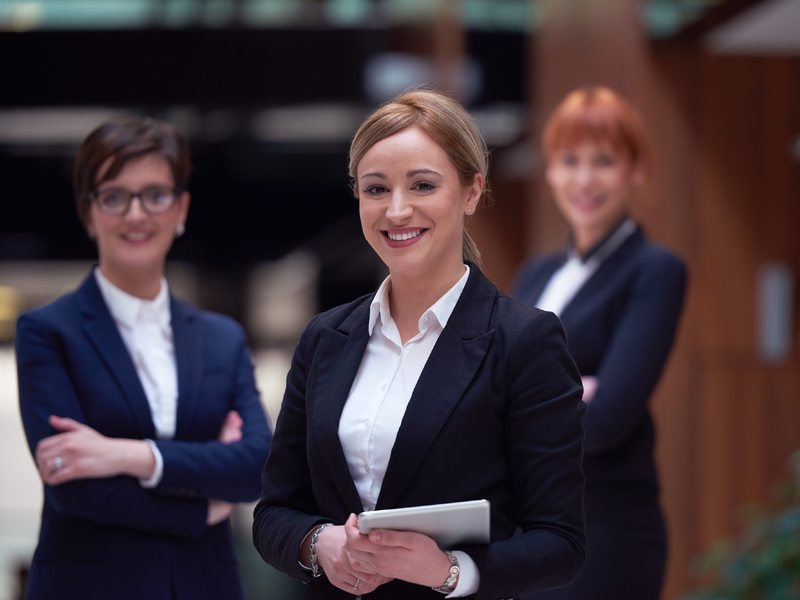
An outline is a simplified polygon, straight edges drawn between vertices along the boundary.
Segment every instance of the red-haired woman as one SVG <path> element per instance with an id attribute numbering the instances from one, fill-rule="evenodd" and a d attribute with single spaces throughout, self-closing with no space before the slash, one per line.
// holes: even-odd
<path id="1" fill-rule="evenodd" d="M 535 259 L 522 268 L 514 297 L 559 315 L 567 332 L 570 351 L 582 375 L 587 412 L 584 420 L 585 446 L 587 557 L 584 570 L 570 586 L 536 595 L 536 599 L 625 600 L 655 600 L 659 597 L 666 555 L 666 532 L 658 501 L 658 481 L 653 457 L 654 429 L 647 405 L 671 348 L 683 302 L 686 274 L 684 264 L 671 252 L 649 241 L 631 217 L 632 190 L 644 180 L 647 163 L 644 130 L 636 111 L 615 92 L 605 88 L 575 90 L 564 99 L 548 121 L 544 133 L 544 149 L 547 162 L 546 178 L 558 208 L 571 228 L 565 250 Z"/>

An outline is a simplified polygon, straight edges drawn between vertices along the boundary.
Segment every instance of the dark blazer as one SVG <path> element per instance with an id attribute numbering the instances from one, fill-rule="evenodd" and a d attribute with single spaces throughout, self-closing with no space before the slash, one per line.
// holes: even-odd
<path id="1" fill-rule="evenodd" d="M 45 486 L 40 535 L 29 577 L 28 599 L 53 598 L 107 598 L 139 600 L 206 599 L 239 599 L 242 595 L 228 520 L 211 528 L 206 525 L 208 497 L 235 502 L 256 500 L 260 491 L 259 480 L 271 436 L 255 385 L 250 357 L 242 328 L 228 317 L 200 311 L 173 297 L 171 303 L 179 392 L 175 439 L 156 441 L 164 460 L 163 479 L 155 489 L 143 489 L 137 479 L 127 476 L 73 481 L 56 486 Z M 131 358 L 105 304 L 94 276 L 90 274 L 80 288 L 47 306 L 19 317 L 16 340 L 21 415 L 31 453 L 41 439 L 56 433 L 47 422 L 52 414 L 83 422 L 106 436 L 137 439 L 156 438 L 149 406 Z M 216 440 L 227 412 L 236 409 L 244 420 L 242 441 L 224 445 Z"/>
<path id="2" fill-rule="evenodd" d="M 654 431 L 647 405 L 672 345 L 682 307 L 686 281 L 686 269 L 677 256 L 647 240 L 638 228 L 620 247 L 605 260 L 564 309 L 560 316 L 568 336 L 570 351 L 582 376 L 597 376 L 601 383 L 583 421 L 586 433 L 584 466 L 588 486 L 596 484 L 629 484 L 657 490 L 657 481 L 653 457 Z M 534 259 L 521 270 L 514 297 L 531 305 L 535 304 L 553 274 L 566 261 L 566 251 Z"/>
<path id="3" fill-rule="evenodd" d="M 578 372 L 567 351 L 562 327 L 553 315 L 519 303 L 501 293 L 472 265 L 468 282 L 417 383 L 396 438 L 376 509 L 486 498 L 491 502 L 491 545 L 462 547 L 476 562 L 481 577 L 477 598 L 516 597 L 527 591 L 567 584 L 579 571 L 583 562 L 583 476 L 581 471 L 583 406 Z M 306 329 L 295 352 L 269 458 L 262 477 L 262 498 L 255 510 L 254 543 L 266 561 L 293 577 L 308 582 L 306 598 L 352 598 L 352 594 L 337 589 L 323 577 L 314 581 L 298 564 L 298 550 L 305 535 L 314 525 L 328 521 L 343 525 L 349 514 L 362 512 L 361 502 L 347 465 L 338 434 L 339 419 L 367 345 L 370 295 L 317 316 Z M 395 580 L 368 594 L 370 599 L 442 598 L 440 594 L 427 588 Z M 525 533 L 514 538 L 517 525 Z"/>

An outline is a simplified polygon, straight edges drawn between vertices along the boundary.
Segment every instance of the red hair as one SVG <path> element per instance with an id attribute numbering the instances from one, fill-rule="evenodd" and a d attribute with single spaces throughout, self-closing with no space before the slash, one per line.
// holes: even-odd
<path id="1" fill-rule="evenodd" d="M 623 98 L 611 89 L 600 87 L 593 87 L 575 90 L 566 96 L 552 114 L 545 125 L 543 136 L 544 155 L 548 161 L 560 150 L 588 141 L 601 144 L 608 143 L 615 150 L 630 159 L 632 163 L 647 167 L 648 157 L 647 143 L 643 123 L 637 111 Z"/>

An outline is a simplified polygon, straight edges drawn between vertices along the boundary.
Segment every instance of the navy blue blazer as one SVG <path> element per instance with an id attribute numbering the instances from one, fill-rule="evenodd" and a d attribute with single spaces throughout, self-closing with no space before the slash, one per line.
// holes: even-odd
<path id="1" fill-rule="evenodd" d="M 528 591 L 564 585 L 578 574 L 584 560 L 582 445 L 581 419 L 584 411 L 578 372 L 566 348 L 563 328 L 553 315 L 519 303 L 501 293 L 472 265 L 468 282 L 422 372 L 401 423 L 375 509 L 381 509 L 486 498 L 491 502 L 491 545 L 462 547 L 475 561 L 481 574 L 477 599 L 517 597 Z M 362 512 L 362 504 L 350 474 L 338 434 L 339 419 L 367 345 L 370 295 L 317 316 L 307 327 L 295 352 L 269 457 L 262 478 L 262 497 L 255 510 L 254 543 L 265 560 L 280 570 L 307 583 L 306 598 L 351 598 L 353 594 L 337 589 L 323 577 L 314 581 L 298 564 L 298 551 L 305 535 L 314 525 L 325 522 L 344 523 L 350 513 Z M 370 599 L 442 598 L 438 592 L 395 579 L 369 594 Z M 514 538 L 518 525 L 524 533 Z"/>
<path id="2" fill-rule="evenodd" d="M 643 486 L 653 492 L 658 488 L 653 456 L 654 429 L 647 405 L 671 348 L 682 307 L 686 282 L 686 269 L 681 260 L 665 249 L 648 241 L 638 227 L 600 266 L 559 315 L 567 333 L 570 351 L 582 376 L 597 376 L 600 386 L 589 406 L 583 423 L 586 432 L 584 469 L 588 486 L 602 484 Z M 553 274 L 566 261 L 566 251 L 535 258 L 521 269 L 514 297 L 531 305 L 535 304 Z"/>
<path id="3" fill-rule="evenodd" d="M 260 493 L 259 476 L 267 455 L 271 435 L 254 382 L 252 365 L 243 330 L 230 318 L 198 310 L 173 296 L 171 306 L 178 377 L 178 409 L 175 439 L 156 441 L 164 460 L 163 479 L 155 489 L 143 489 L 137 479 L 127 476 L 73 481 L 56 486 L 45 485 L 40 535 L 29 577 L 28 600 L 56 598 L 74 599 L 107 598 L 139 600 L 208 599 L 240 599 L 242 594 L 228 520 L 211 528 L 206 525 L 208 498 L 237 502 L 255 500 Z M 105 304 L 92 273 L 79 288 L 47 306 L 19 317 L 16 342 L 21 416 L 32 454 L 40 440 L 57 432 L 47 423 L 50 415 L 73 418 L 112 438 L 156 439 L 148 402 L 129 354 Z M 215 441 L 228 411 L 237 409 L 244 422 L 242 440 L 226 445 Z"/>

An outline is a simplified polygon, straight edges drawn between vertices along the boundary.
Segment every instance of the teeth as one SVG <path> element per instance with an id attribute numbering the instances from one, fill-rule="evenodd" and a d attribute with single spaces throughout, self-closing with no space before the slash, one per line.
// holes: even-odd
<path id="1" fill-rule="evenodd" d="M 126 238 L 131 240 L 134 241 L 141 241 L 147 238 L 149 234 L 145 233 L 130 233 L 125 235 Z"/>
<path id="2" fill-rule="evenodd" d="M 403 233 L 398 233 L 386 232 L 389 238 L 394 241 L 404 241 L 416 237 L 422 233 L 423 229 L 418 229 Z"/>

